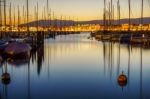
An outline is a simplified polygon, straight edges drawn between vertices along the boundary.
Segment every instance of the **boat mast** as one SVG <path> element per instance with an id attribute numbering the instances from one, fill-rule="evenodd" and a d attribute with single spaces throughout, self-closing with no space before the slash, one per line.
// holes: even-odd
<path id="1" fill-rule="evenodd" d="M 118 18 L 118 25 L 120 26 L 121 25 L 120 16 L 120 0 L 118 0 L 117 5 Z"/>
<path id="2" fill-rule="evenodd" d="M 19 5 L 18 6 L 18 32 L 20 32 L 20 27 L 19 29 L 20 21 L 20 16 Z"/>
<path id="3" fill-rule="evenodd" d="M 49 5 L 48 7 L 49 3 L 49 0 L 47 0 L 47 17 L 48 23 L 47 28 L 49 32 Z"/>
<path id="4" fill-rule="evenodd" d="M 12 32 L 12 19 L 11 6 L 11 2 L 10 4 L 9 13 L 10 20 L 9 21 L 10 29 Z"/>
<path id="5" fill-rule="evenodd" d="M 118 1 L 119 4 L 118 9 L 119 7 L 118 11 L 119 9 L 119 25 L 121 25 L 121 17 L 120 13 L 121 15 L 120 10 L 120 0 L 118 0 L 119 2 Z"/>
<path id="6" fill-rule="evenodd" d="M 44 16 L 43 14 L 44 20 L 43 25 L 45 30 L 46 30 L 48 25 L 46 25 L 46 8 L 44 6 Z"/>
<path id="7" fill-rule="evenodd" d="M 71 29 L 70 30 L 71 23 L 71 19 L 69 15 L 68 27 L 69 32 Z"/>
<path id="8" fill-rule="evenodd" d="M 29 22 L 29 0 L 26 1 L 27 3 L 26 7 L 27 5 L 27 31 L 28 35 L 30 35 L 29 30 L 29 24 L 28 26 Z"/>
<path id="9" fill-rule="evenodd" d="M 14 7 L 14 28 L 16 23 L 15 16 L 15 5 Z"/>
<path id="10" fill-rule="evenodd" d="M 1 2 L 3 1 L 0 0 L 0 23 L 2 26 L 2 5 Z"/>
<path id="11" fill-rule="evenodd" d="M 142 29 L 143 25 L 143 8 L 144 10 L 143 6 L 144 6 L 143 0 L 142 1 L 142 3 L 141 8 L 142 6 L 141 11 L 141 30 L 143 30 L 143 27 Z"/>
<path id="12" fill-rule="evenodd" d="M 46 22 L 46 8 L 44 6 L 44 22 Z M 46 30 L 47 25 L 46 27 L 46 24 L 44 24 Z"/>
<path id="13" fill-rule="evenodd" d="M 57 31 L 58 25 L 57 23 L 58 19 L 57 21 L 57 16 L 55 16 L 55 34 Z"/>
<path id="14" fill-rule="evenodd" d="M 106 29 L 106 0 L 104 0 L 104 18 L 103 22 L 104 28 L 104 32 Z"/>
<path id="15" fill-rule="evenodd" d="M 55 31 L 55 14 L 53 10 L 53 31 Z"/>
<path id="16" fill-rule="evenodd" d="M 128 31 L 130 31 L 131 25 L 131 0 L 128 0 L 129 8 L 129 26 Z"/>
<path id="17" fill-rule="evenodd" d="M 38 19 L 39 21 L 38 14 L 38 8 L 39 10 L 38 5 L 38 1 L 37 4 L 37 31 L 39 30 L 38 26 L 39 28 L 39 24 Z"/>
<path id="18" fill-rule="evenodd" d="M 66 33 L 67 31 L 67 19 L 65 15 L 64 19 L 64 23 L 65 29 L 64 27 Z"/>
<path id="19" fill-rule="evenodd" d="M 63 19 L 61 18 L 63 18 L 61 14 L 60 19 L 60 31 L 62 31 L 63 24 L 61 23 L 63 23 Z"/>
<path id="20" fill-rule="evenodd" d="M 1 2 L 3 1 L 0 0 L 0 25 L 2 25 L 2 12 L 1 9 L 2 11 L 1 5 L 2 7 Z"/>
<path id="21" fill-rule="evenodd" d="M 34 19 L 35 20 L 34 23 L 35 21 L 34 26 L 37 30 L 36 25 L 36 18 L 37 20 L 36 15 L 36 6 L 34 6 Z"/>
<path id="22" fill-rule="evenodd" d="M 51 7 L 50 9 L 49 16 L 50 20 L 49 18 L 49 22 L 50 28 L 49 26 L 50 30 L 51 32 L 51 27 L 52 23 L 50 22 L 52 22 L 51 13 Z"/>
<path id="23" fill-rule="evenodd" d="M 47 0 L 47 16 L 49 16 L 49 8 L 48 3 L 49 5 L 49 0 Z"/>
<path id="24" fill-rule="evenodd" d="M 111 0 L 111 11 L 110 16 L 111 14 L 111 20 L 110 25 L 111 23 L 111 28 L 112 30 L 113 22 L 113 1 Z"/>
<path id="25" fill-rule="evenodd" d="M 112 12 L 113 10 L 112 17 L 113 15 L 112 20 L 112 24 L 114 29 L 114 20 L 115 16 L 114 18 L 115 13 L 114 15 L 115 11 L 114 13 L 115 6 L 113 4 L 113 8 Z"/>
<path id="26" fill-rule="evenodd" d="M 1 28 L 2 27 L 2 12 L 1 9 L 2 11 L 1 5 L 2 7 L 1 2 L 3 1 L 0 0 L 0 26 Z M 0 27 L 0 34 L 0 38 L 2 38 L 2 34 L 1 29 Z"/>
<path id="27" fill-rule="evenodd" d="M 25 25 L 25 10 L 23 5 L 23 22 Z"/>
<path id="28" fill-rule="evenodd" d="M 4 28 L 5 26 L 4 31 L 6 34 L 6 0 L 4 0 Z M 5 34 L 4 34 L 5 36 L 7 35 Z"/>
<path id="29" fill-rule="evenodd" d="M 111 30 L 111 5 L 109 1 L 109 8 L 108 6 L 109 15 L 108 13 L 109 21 L 109 30 Z"/>

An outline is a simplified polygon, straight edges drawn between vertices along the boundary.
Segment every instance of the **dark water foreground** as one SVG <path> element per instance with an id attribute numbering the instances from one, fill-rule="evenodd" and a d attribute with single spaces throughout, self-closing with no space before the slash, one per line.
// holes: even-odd
<path id="1" fill-rule="evenodd" d="M 50 39 L 49 40 L 45 40 L 45 44 L 36 52 L 32 56 L 30 60 L 22 60 L 12 61 L 8 63 L 4 63 L 0 68 L 0 75 L 5 72 L 9 73 L 11 77 L 11 82 L 7 85 L 0 83 L 0 99 L 150 99 L 150 85 L 150 77 L 149 79 L 150 71 L 150 49 L 142 49 L 139 47 L 134 47 L 129 45 L 125 45 L 117 43 L 110 43 L 106 42 L 104 43 L 93 40 L 87 39 L 90 34 L 73 34 L 75 35 L 59 36 L 54 40 Z M 117 81 L 118 77 L 122 72 L 127 76 L 128 80 L 127 85 L 123 87 L 119 86 Z"/>

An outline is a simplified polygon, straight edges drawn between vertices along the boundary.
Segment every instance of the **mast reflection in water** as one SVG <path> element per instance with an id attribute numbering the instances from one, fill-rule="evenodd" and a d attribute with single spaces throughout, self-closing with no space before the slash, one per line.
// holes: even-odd
<path id="1" fill-rule="evenodd" d="M 88 32 L 83 34 L 78 34 L 62 36 L 57 36 L 55 40 L 53 39 L 49 39 L 45 40 L 45 44 L 36 51 L 32 52 L 30 59 L 26 60 L 22 60 L 5 62 L 0 68 L 0 73 L 3 78 L 3 74 L 7 74 L 5 78 L 7 78 L 6 83 L 4 83 L 4 79 L 1 81 L 0 88 L 0 98 L 3 99 L 65 99 L 116 99 L 114 98 L 123 99 L 149 99 L 150 97 L 149 93 L 150 89 L 149 85 L 150 81 L 148 78 L 150 74 L 149 70 L 150 60 L 149 62 L 150 49 L 145 49 L 141 47 L 135 47 L 128 45 L 118 43 L 106 42 L 100 42 L 93 40 L 87 39 L 89 36 Z M 117 82 L 121 80 L 121 83 Z"/>

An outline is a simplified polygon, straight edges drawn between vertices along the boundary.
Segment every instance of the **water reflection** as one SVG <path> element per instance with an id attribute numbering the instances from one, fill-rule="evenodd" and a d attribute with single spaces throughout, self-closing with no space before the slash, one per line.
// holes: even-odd
<path id="1" fill-rule="evenodd" d="M 76 35 L 58 36 L 54 39 L 49 39 L 45 40 L 45 44 L 37 50 L 32 52 L 30 59 L 26 60 L 8 60 L 8 62 L 4 62 L 0 69 L 1 70 L 0 74 L 2 75 L 8 73 L 6 76 L 8 82 L 8 77 L 10 77 L 10 83 L 5 84 L 1 78 L 0 91 L 0 95 L 2 99 L 44 99 L 42 98 L 50 99 L 48 98 L 57 99 L 111 99 L 117 98 L 122 99 L 149 99 L 150 97 L 149 93 L 150 89 L 149 86 L 150 80 L 148 79 L 150 67 L 149 66 L 150 62 L 148 58 L 150 54 L 150 49 L 144 49 L 141 47 L 135 47 L 128 45 L 118 43 L 108 42 L 100 42 L 93 40 L 88 39 L 89 34 L 74 34 Z"/>
<path id="2" fill-rule="evenodd" d="M 6 85 L 10 84 L 11 80 L 11 77 L 7 70 L 7 62 L 6 64 L 5 62 L 6 66 L 5 64 L 4 68 L 2 68 L 2 74 L 1 79 L 3 84 Z M 4 70 L 3 71 L 3 69 L 4 69 Z"/>
<path id="3" fill-rule="evenodd" d="M 42 69 L 42 64 L 44 60 L 44 45 L 40 45 L 42 46 L 38 49 L 37 54 L 37 71 L 38 75 L 40 75 L 41 67 Z"/>
<path id="4" fill-rule="evenodd" d="M 21 66 L 25 65 L 29 63 L 30 59 L 26 58 L 28 59 L 12 59 L 8 60 L 8 62 L 10 65 L 18 67 Z"/>
<path id="5" fill-rule="evenodd" d="M 8 94 L 7 90 L 8 90 L 7 86 L 11 83 L 11 76 L 7 69 L 7 64 L 6 62 L 4 67 L 2 67 L 1 83 L 3 84 L 3 89 L 4 97 L 7 99 Z M 2 95 L 0 93 L 0 98 L 2 99 Z"/>

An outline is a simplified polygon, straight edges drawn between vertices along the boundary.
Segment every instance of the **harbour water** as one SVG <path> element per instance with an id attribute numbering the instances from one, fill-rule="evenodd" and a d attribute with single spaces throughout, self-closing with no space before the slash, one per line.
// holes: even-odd
<path id="1" fill-rule="evenodd" d="M 150 87 L 149 85 L 150 81 L 149 77 L 150 73 L 150 63 L 149 59 L 150 53 L 150 49 L 146 49 L 129 45 L 116 43 L 107 42 L 103 42 L 97 41 L 93 39 L 87 39 L 91 35 L 88 33 L 81 33 L 83 34 L 78 34 L 62 35 L 58 36 L 54 39 L 46 39 L 44 45 L 40 47 L 38 51 L 33 53 L 29 60 L 17 60 L 3 63 L 0 67 L 0 75 L 6 72 L 10 74 L 11 80 L 9 84 L 0 83 L 0 99 L 150 99 Z M 122 86 L 119 85 L 117 80 L 118 76 L 122 74 L 122 71 L 126 75 L 128 80 L 126 85 Z"/>

